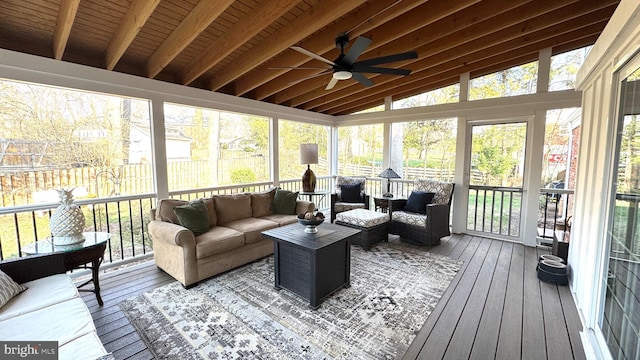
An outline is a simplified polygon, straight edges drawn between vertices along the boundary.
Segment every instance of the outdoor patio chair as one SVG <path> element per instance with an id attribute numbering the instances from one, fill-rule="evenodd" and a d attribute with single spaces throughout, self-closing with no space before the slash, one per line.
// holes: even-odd
<path id="1" fill-rule="evenodd" d="M 414 184 L 414 190 L 408 199 L 390 201 L 391 217 L 391 233 L 399 236 L 402 241 L 420 245 L 438 245 L 442 237 L 450 235 L 449 223 L 451 203 L 455 184 L 425 179 L 417 179 Z M 423 202 L 413 200 L 421 197 L 423 193 L 433 193 L 432 201 L 428 199 L 431 195 L 423 196 Z M 411 206 L 407 207 L 409 201 Z"/>
<path id="2" fill-rule="evenodd" d="M 331 194 L 331 222 L 334 223 L 337 213 L 355 209 L 369 209 L 369 195 L 366 195 L 365 188 L 366 179 L 363 177 L 355 177 L 337 176 L 336 183 L 335 192 Z"/>

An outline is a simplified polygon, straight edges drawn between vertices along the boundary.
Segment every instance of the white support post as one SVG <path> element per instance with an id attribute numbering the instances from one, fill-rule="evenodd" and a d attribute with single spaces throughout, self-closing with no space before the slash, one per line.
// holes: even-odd
<path id="1" fill-rule="evenodd" d="M 552 49 L 550 48 L 546 48 L 539 51 L 538 67 L 537 88 L 536 92 L 541 93 L 548 92 L 549 86 L 550 76 L 550 72 Z"/>
<path id="2" fill-rule="evenodd" d="M 385 169 L 390 166 L 391 160 L 391 142 L 392 144 L 391 123 L 389 122 L 383 122 L 383 164 L 382 168 Z M 388 96 L 384 98 L 385 111 L 392 110 L 392 96 Z"/>
<path id="3" fill-rule="evenodd" d="M 457 128 L 457 132 L 455 172 L 454 182 L 455 184 L 453 201 L 452 206 L 452 233 L 466 233 L 468 211 L 467 202 L 469 190 L 469 170 L 471 138 L 470 134 L 467 130 L 466 121 L 466 117 L 458 117 Z"/>
<path id="4" fill-rule="evenodd" d="M 151 99 L 150 102 L 151 121 L 152 167 L 154 186 L 158 199 L 169 198 L 166 147 L 164 113 L 164 102 L 159 99 Z"/>
<path id="5" fill-rule="evenodd" d="M 546 110 L 539 110 L 535 112 L 535 116 L 528 121 L 527 132 L 527 152 L 528 156 L 525 160 L 524 189 L 523 197 L 522 220 L 522 227 L 520 236 L 524 245 L 531 246 L 536 246 L 538 211 L 540 192 L 543 155 L 544 142 L 546 119 Z"/>
<path id="6" fill-rule="evenodd" d="M 468 101 L 469 97 L 470 75 L 469 71 L 460 75 L 459 86 L 460 91 L 459 92 L 459 102 L 464 102 Z"/>
<path id="7" fill-rule="evenodd" d="M 279 186 L 279 145 L 279 126 L 278 128 L 279 118 L 271 117 L 269 121 L 269 146 L 270 156 L 269 160 L 270 166 L 270 178 L 274 185 L 275 186 Z"/>

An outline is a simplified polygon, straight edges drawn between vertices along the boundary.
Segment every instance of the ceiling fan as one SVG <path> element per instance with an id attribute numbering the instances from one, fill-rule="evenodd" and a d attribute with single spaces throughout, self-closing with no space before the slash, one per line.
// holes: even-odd
<path id="1" fill-rule="evenodd" d="M 300 81 L 330 73 L 332 73 L 332 77 L 324 90 L 329 90 L 333 88 L 339 80 L 345 80 L 353 78 L 366 87 L 372 86 L 374 83 L 362 73 L 366 73 L 387 74 L 405 76 L 410 74 L 411 70 L 380 67 L 374 66 L 382 64 L 417 58 L 417 53 L 413 51 L 401 53 L 364 60 L 360 61 L 356 61 L 373 40 L 360 35 L 346 53 L 344 51 L 349 42 L 349 38 L 347 33 L 343 33 L 338 35 L 335 41 L 336 47 L 340 49 L 340 55 L 333 61 L 327 59 L 301 47 L 293 46 L 291 48 L 310 57 L 328 64 L 331 68 L 313 68 L 316 69 L 324 69 L 324 71 L 299 80 Z M 291 69 L 311 69 L 308 67 L 294 67 Z"/>

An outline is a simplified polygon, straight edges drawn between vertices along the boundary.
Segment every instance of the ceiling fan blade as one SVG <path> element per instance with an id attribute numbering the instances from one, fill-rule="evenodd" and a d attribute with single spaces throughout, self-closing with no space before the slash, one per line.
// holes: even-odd
<path id="1" fill-rule="evenodd" d="M 397 69 L 389 68 L 371 67 L 367 66 L 363 67 L 359 66 L 353 68 L 353 72 L 372 73 L 386 74 L 395 75 L 400 75 L 405 76 L 410 74 L 412 70 L 406 69 Z"/>
<path id="2" fill-rule="evenodd" d="M 337 84 L 338 80 L 338 79 L 332 77 L 330 81 L 327 85 L 325 89 L 325 90 L 329 90 L 333 89 L 336 84 Z"/>
<path id="3" fill-rule="evenodd" d="M 355 61 L 369 45 L 372 41 L 371 39 L 361 36 L 359 36 L 354 43 L 350 48 L 344 57 L 342 61 L 347 64 L 353 64 Z"/>
<path id="4" fill-rule="evenodd" d="M 408 52 L 391 55 L 374 58 L 356 62 L 357 63 L 353 63 L 353 66 L 369 66 L 399 61 L 404 60 L 413 59 L 417 58 L 417 54 L 414 50 L 410 52 Z"/>
<path id="5" fill-rule="evenodd" d="M 295 46 L 293 46 L 290 48 L 306 55 L 315 59 L 326 63 L 333 66 L 336 65 L 334 62 L 324 58 L 319 55 L 316 54 L 301 47 Z"/>
<path id="6" fill-rule="evenodd" d="M 290 69 L 309 70 L 332 70 L 325 67 L 310 67 L 282 66 L 272 66 L 268 68 L 271 69 Z"/>
<path id="7" fill-rule="evenodd" d="M 352 75 L 352 77 L 362 84 L 363 86 L 368 87 L 374 85 L 373 81 L 372 81 L 363 75 L 357 72 L 353 72 Z"/>
<path id="8" fill-rule="evenodd" d="M 289 83 L 289 85 L 296 84 L 302 81 L 317 77 L 328 74 L 332 72 L 331 70 L 326 70 L 324 71 L 319 73 L 306 76 Z"/>

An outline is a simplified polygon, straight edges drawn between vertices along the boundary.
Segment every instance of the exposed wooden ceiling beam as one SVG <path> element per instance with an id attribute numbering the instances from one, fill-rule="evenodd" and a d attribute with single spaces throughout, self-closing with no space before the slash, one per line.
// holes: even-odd
<path id="1" fill-rule="evenodd" d="M 53 54 L 55 59 L 61 60 L 63 56 L 64 50 L 67 44 L 71 29 L 76 15 L 80 0 L 62 0 L 60 4 L 60 8 L 58 13 L 55 30 L 53 38 Z"/>
<path id="2" fill-rule="evenodd" d="M 446 36 L 440 37 L 434 41 L 424 45 L 417 50 L 422 59 L 406 64 L 399 64 L 415 71 L 421 71 L 442 63 L 449 62 L 468 53 L 485 49 L 528 34 L 533 34 L 549 27 L 594 11 L 594 5 L 583 2 L 579 2 L 568 5 L 551 13 L 538 7 L 538 3 L 532 3 L 492 18 L 487 19 L 483 22 Z M 341 92 L 342 97 L 348 96 L 353 97 L 355 93 L 367 90 L 358 84 L 347 83 L 335 93 Z M 335 102 L 340 95 L 328 94 L 321 98 L 325 102 Z M 306 94 L 292 101 L 291 106 L 301 105 L 298 102 L 310 97 Z M 370 78 L 381 79 L 375 82 L 385 83 L 397 79 L 381 78 L 377 75 Z M 590 21 L 599 20 L 607 15 L 600 14 L 598 15 L 590 15 Z M 317 106 L 317 102 L 307 102 L 303 108 L 310 109 Z M 320 88 L 313 90 L 316 94 L 320 92 Z M 573 23 L 583 24 L 578 21 Z M 587 17 L 582 20 L 587 21 Z"/>
<path id="3" fill-rule="evenodd" d="M 364 3 L 366 0 L 354 0 L 350 1 L 338 0 L 324 0 L 319 2 L 306 12 L 292 21 L 285 27 L 282 28 L 278 33 L 263 40 L 248 51 L 247 55 L 240 58 L 225 66 L 212 77 L 209 82 L 209 88 L 214 91 L 234 80 L 258 66 L 263 62 L 275 56 L 286 49 L 290 46 L 302 40 L 333 21 Z"/>
<path id="4" fill-rule="evenodd" d="M 105 57 L 106 70 L 113 70 L 115 66 L 131 43 L 154 11 L 160 0 L 134 0 L 111 40 L 106 50 Z"/>
<path id="5" fill-rule="evenodd" d="M 182 73 L 180 82 L 183 84 L 189 84 L 204 73 L 209 69 L 217 64 L 267 27 L 297 4 L 299 0 L 270 0 L 261 2 L 245 16 L 240 19 L 222 35 L 214 41 L 197 57 L 192 60 L 185 68 Z"/>
<path id="6" fill-rule="evenodd" d="M 383 89 L 377 91 L 373 89 L 355 96 L 353 101 L 345 102 L 338 106 L 328 104 L 317 110 L 332 114 L 351 113 L 360 109 L 362 104 L 371 102 L 376 100 L 380 101 L 386 96 L 393 96 L 395 100 L 420 93 L 417 89 L 421 89 L 430 84 L 466 72 L 470 72 L 472 77 L 476 77 L 529 62 L 537 60 L 537 55 L 539 50 L 553 44 L 563 43 L 570 44 L 574 47 L 578 45 L 586 46 L 594 41 L 594 37 L 600 32 L 607 22 L 603 21 L 600 23 L 592 24 L 580 29 L 572 31 L 553 37 L 540 40 L 530 38 L 526 36 L 506 42 L 496 49 L 500 53 L 492 54 L 494 48 L 488 49 L 480 53 L 470 54 L 448 64 L 442 64 L 418 73 L 416 77 L 407 82 L 395 81 Z M 412 91 L 411 95 L 403 95 Z"/>
<path id="7" fill-rule="evenodd" d="M 162 43 L 148 60 L 146 66 L 146 72 L 148 77 L 153 78 L 203 31 L 227 9 L 234 1 L 232 0 L 201 0 L 175 29 Z"/>
<path id="8" fill-rule="evenodd" d="M 490 18 L 506 13 L 511 14 L 517 11 L 521 6 L 528 5 L 533 8 L 549 8 L 548 4 L 544 6 L 536 3 L 524 0 L 517 1 L 499 0 L 493 0 L 489 2 L 482 2 L 453 15 L 428 24 L 415 33 L 409 34 L 389 44 L 375 49 L 368 53 L 366 58 L 381 56 L 406 51 L 413 48 L 422 58 L 423 52 L 428 51 L 427 44 L 431 44 L 435 39 L 439 39 L 452 33 L 471 27 L 475 29 L 482 28 L 485 33 L 489 31 L 485 27 Z M 292 106 L 296 106 L 320 97 L 325 97 L 329 92 L 324 89 L 328 79 L 313 79 L 300 84 L 292 86 L 268 99 L 279 104 L 287 102 Z M 348 82 L 339 82 L 332 92 L 348 86 Z M 564 3 L 578 1 L 576 0 L 559 0 Z M 403 61 L 393 65 L 401 68 Z M 507 19 L 508 23 L 514 23 L 518 20 Z M 476 39 L 483 34 L 475 34 Z M 520 15 L 520 19 L 525 18 L 524 14 Z M 491 24 L 501 24 L 497 21 Z M 315 89 L 311 92 L 307 89 Z M 301 91 L 305 93 L 300 95 Z"/>
<path id="9" fill-rule="evenodd" d="M 334 41 L 335 36 L 342 32 L 349 31 L 349 37 L 353 39 L 370 31 L 383 24 L 393 23 L 408 29 L 417 29 L 419 23 L 428 21 L 432 14 L 443 16 L 450 15 L 470 5 L 478 2 L 480 0 L 469 0 L 452 2 L 448 0 L 428 0 L 429 12 L 424 12 L 425 6 L 419 6 L 427 1 L 408 1 L 386 0 L 384 1 L 369 2 L 354 14 L 339 21 L 322 30 L 326 36 L 316 36 L 297 45 L 321 56 L 327 56 L 326 53 L 336 48 Z M 310 61 L 309 57 L 293 50 L 287 50 L 284 56 L 280 56 L 271 60 L 249 74 L 238 79 L 235 83 L 235 95 L 242 95 L 253 89 L 257 89 L 250 94 L 250 98 L 261 100 L 288 87 L 290 82 L 296 81 L 301 76 L 305 76 L 305 71 L 282 69 L 274 69 L 270 67 L 279 66 L 303 67 L 316 65 L 315 60 Z M 369 47 L 383 45 L 376 41 Z M 419 16 L 421 20 L 417 21 L 409 18 Z M 375 34 L 366 34 L 375 39 Z M 402 19 L 397 18 L 402 15 Z"/>

